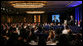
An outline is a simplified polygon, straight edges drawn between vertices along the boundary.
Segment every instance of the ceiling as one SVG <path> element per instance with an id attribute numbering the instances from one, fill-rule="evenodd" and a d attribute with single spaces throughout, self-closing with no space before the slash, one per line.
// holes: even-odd
<path id="1" fill-rule="evenodd" d="M 44 10 L 46 12 L 51 12 L 49 11 L 53 12 L 51 11 L 57 11 L 66 10 L 68 8 L 74 7 L 79 5 L 82 4 L 82 1 L 47 1 L 47 4 L 42 8 L 15 8 L 12 6 L 10 6 L 12 5 L 8 3 L 11 1 L 2 1 L 1 4 L 1 9 L 5 8 L 6 11 L 11 14 L 14 13 L 18 13 L 16 14 L 21 13 L 25 13 L 25 11 L 36 10 Z"/>

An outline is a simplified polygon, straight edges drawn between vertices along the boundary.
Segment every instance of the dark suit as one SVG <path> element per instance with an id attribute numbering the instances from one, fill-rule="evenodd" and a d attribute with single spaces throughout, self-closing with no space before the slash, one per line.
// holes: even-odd
<path id="1" fill-rule="evenodd" d="M 13 32 L 16 31 L 16 28 L 14 28 L 10 27 L 9 32 L 9 36 L 10 38 L 8 42 L 9 42 L 9 44 L 14 45 L 18 44 L 17 43 L 18 34 Z"/>

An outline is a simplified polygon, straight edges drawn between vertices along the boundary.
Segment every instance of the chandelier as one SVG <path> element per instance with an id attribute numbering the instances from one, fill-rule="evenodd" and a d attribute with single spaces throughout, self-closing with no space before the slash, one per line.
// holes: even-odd
<path id="1" fill-rule="evenodd" d="M 11 1 L 9 2 L 11 5 L 12 6 L 15 8 L 41 8 L 45 6 L 47 2 L 45 1 Z"/>
<path id="2" fill-rule="evenodd" d="M 31 14 L 41 14 L 46 12 L 44 11 L 26 11 L 26 13 Z"/>

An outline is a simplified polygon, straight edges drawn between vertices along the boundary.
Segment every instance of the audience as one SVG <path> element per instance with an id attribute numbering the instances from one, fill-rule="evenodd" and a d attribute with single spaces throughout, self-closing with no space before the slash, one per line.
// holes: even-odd
<path id="1" fill-rule="evenodd" d="M 82 33 L 80 32 L 79 31 L 77 35 L 72 35 L 75 33 L 73 33 L 71 28 L 69 28 L 69 25 L 65 25 L 65 26 L 64 28 L 64 25 L 63 25 L 59 23 L 57 25 L 54 23 L 42 23 L 44 24 L 38 23 L 31 23 L 33 24 L 29 23 L 10 23 L 12 24 L 4 23 L 6 24 L 2 23 L 1 25 L 0 38 L 0 42 L 1 40 L 0 44 L 4 43 L 2 44 L 5 45 L 9 45 L 7 44 L 15 45 L 19 44 L 17 45 L 31 45 L 29 44 L 32 40 L 39 43 L 37 44 L 40 45 L 46 45 L 46 42 L 51 40 L 54 41 L 58 41 L 60 42 L 56 45 L 78 45 L 76 44 L 81 45 L 82 41 L 82 37 L 81 39 L 82 35 L 78 35 Z M 75 43 L 76 40 L 77 43 Z M 73 44 L 74 41 L 75 44 Z"/>

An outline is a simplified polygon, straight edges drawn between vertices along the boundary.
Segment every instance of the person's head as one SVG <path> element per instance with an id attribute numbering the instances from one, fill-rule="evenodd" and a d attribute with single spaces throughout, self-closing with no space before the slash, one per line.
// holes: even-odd
<path id="1" fill-rule="evenodd" d="M 22 28 L 26 28 L 27 27 L 24 23 L 22 26 Z"/>
<path id="2" fill-rule="evenodd" d="M 72 14 L 70 17 L 71 18 L 73 18 Z"/>
<path id="3" fill-rule="evenodd" d="M 50 25 L 53 25 L 53 23 L 50 23 Z"/>
<path id="4" fill-rule="evenodd" d="M 54 16 L 54 21 L 56 18 L 56 16 Z"/>
<path id="5" fill-rule="evenodd" d="M 58 23 L 58 26 L 60 26 L 60 23 Z"/>
<path id="6" fill-rule="evenodd" d="M 64 22 L 67 22 L 67 20 L 64 20 Z"/>
<path id="7" fill-rule="evenodd" d="M 75 20 L 76 22 L 78 21 L 76 20 Z"/>
<path id="8" fill-rule="evenodd" d="M 80 21 L 81 22 L 82 22 L 81 18 Z"/>
<path id="9" fill-rule="evenodd" d="M 47 25 L 47 23 L 44 24 Z"/>
<path id="10" fill-rule="evenodd" d="M 16 25 L 14 24 L 11 26 L 14 28 L 16 28 Z"/>
<path id="11" fill-rule="evenodd" d="M 35 25 L 33 25 L 32 28 L 35 28 Z"/>
<path id="12" fill-rule="evenodd" d="M 7 23 L 4 24 L 7 25 Z"/>
<path id="13" fill-rule="evenodd" d="M 69 29 L 69 27 L 70 26 L 66 25 L 66 29 Z"/>

